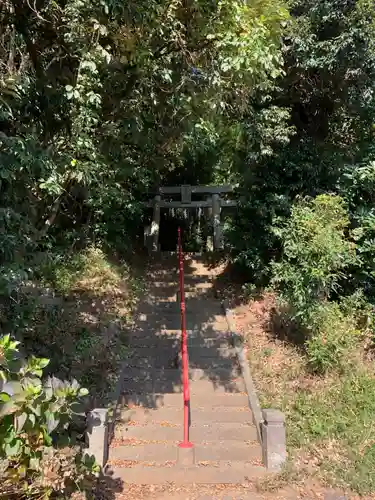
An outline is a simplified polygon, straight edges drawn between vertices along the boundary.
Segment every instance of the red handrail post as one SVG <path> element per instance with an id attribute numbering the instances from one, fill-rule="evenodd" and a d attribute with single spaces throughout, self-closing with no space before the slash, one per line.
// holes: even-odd
<path id="1" fill-rule="evenodd" d="M 178 227 L 178 250 L 179 272 L 180 298 L 181 324 L 181 350 L 182 372 L 183 394 L 184 416 L 183 441 L 178 444 L 179 448 L 192 448 L 193 444 L 189 440 L 190 393 L 189 386 L 188 361 L 187 336 L 186 327 L 186 313 L 184 287 L 184 257 L 182 248 L 181 233 L 181 229 Z"/>

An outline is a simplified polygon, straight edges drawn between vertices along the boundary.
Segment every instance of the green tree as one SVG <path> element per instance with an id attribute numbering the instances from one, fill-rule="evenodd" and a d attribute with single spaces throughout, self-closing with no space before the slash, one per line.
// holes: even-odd
<path id="1" fill-rule="evenodd" d="M 353 199 L 354 191 L 358 190 L 358 179 L 363 176 L 363 166 L 371 164 L 374 145 L 375 97 L 375 60 L 374 11 L 370 1 L 353 2 L 328 0 L 318 2 L 294 0 L 290 7 L 291 16 L 283 31 L 283 52 L 285 74 L 279 78 L 267 106 L 277 106 L 278 111 L 288 109 L 290 113 L 289 128 L 273 126 L 271 131 L 280 139 L 272 143 L 271 154 L 261 157 L 251 164 L 246 163 L 240 183 L 244 188 L 247 200 L 234 223 L 232 246 L 234 257 L 245 263 L 251 270 L 254 277 L 269 277 L 268 264 L 280 251 L 279 241 L 272 232 L 273 221 L 280 217 L 288 217 L 291 205 L 296 196 L 314 196 L 324 192 L 338 193 L 349 201 L 352 222 L 362 227 L 358 218 L 360 213 L 369 213 L 370 207 L 366 200 Z M 367 242 L 371 241 L 371 233 L 366 230 Z M 369 221 L 368 217 L 362 225 L 367 228 Z M 249 152 L 253 155 L 254 148 L 249 148 Z M 255 144 L 261 144 L 258 137 Z M 367 289 L 372 286 L 368 280 Z M 368 258 L 366 266 L 371 266 Z"/>

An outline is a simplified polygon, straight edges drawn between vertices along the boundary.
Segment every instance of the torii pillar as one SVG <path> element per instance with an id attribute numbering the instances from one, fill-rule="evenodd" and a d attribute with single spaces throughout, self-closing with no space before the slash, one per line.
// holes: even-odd
<path id="1" fill-rule="evenodd" d="M 160 219 L 160 205 L 161 197 L 160 195 L 156 195 L 154 199 L 153 214 L 153 218 L 151 226 L 152 247 L 152 251 L 157 252 L 159 249 L 159 241 Z"/>
<path id="2" fill-rule="evenodd" d="M 212 194 L 212 210 L 213 232 L 213 244 L 214 250 L 221 249 L 223 245 L 222 238 L 222 230 L 220 218 L 221 208 L 220 198 L 219 194 Z"/>

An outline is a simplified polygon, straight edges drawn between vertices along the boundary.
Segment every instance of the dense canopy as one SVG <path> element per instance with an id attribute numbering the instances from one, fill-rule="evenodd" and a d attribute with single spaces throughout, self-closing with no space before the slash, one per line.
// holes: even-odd
<path id="1" fill-rule="evenodd" d="M 24 286 L 34 280 L 46 280 L 46 269 L 80 249 L 94 246 L 121 257 L 140 249 L 149 214 L 143 205 L 161 185 L 236 184 L 241 205 L 224 223 L 225 255 L 241 268 L 250 286 L 272 286 L 291 321 L 306 333 L 305 350 L 313 372 L 323 373 L 341 366 L 353 343 L 347 333 L 354 330 L 353 310 L 372 311 L 375 295 L 375 13 L 373 0 L 89 0 L 2 0 L 0 10 L 0 327 L 27 340 L 28 332 L 21 312 Z"/>

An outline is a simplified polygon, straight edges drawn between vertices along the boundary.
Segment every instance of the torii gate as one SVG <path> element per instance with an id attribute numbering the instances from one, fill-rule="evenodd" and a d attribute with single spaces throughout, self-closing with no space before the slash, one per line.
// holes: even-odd
<path id="1" fill-rule="evenodd" d="M 159 251 L 160 208 L 183 208 L 187 209 L 196 208 L 208 208 L 212 219 L 213 227 L 213 246 L 215 250 L 222 248 L 222 227 L 220 217 L 222 207 L 233 207 L 237 206 L 237 201 L 222 199 L 219 194 L 232 193 L 235 189 L 233 185 L 213 186 L 199 186 L 181 185 L 183 186 L 160 187 L 153 200 L 145 205 L 153 208 L 153 219 L 151 225 L 145 229 L 145 243 L 148 248 L 153 251 Z M 162 195 L 181 195 L 181 201 L 166 201 L 162 199 Z M 193 194 L 206 195 L 204 200 L 192 201 L 191 196 Z"/>

